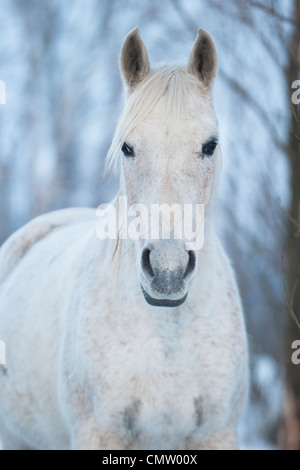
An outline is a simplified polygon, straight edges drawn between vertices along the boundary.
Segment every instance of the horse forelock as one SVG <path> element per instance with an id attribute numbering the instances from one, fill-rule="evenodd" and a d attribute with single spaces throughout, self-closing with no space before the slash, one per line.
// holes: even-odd
<path id="1" fill-rule="evenodd" d="M 145 80 L 144 79 L 129 97 L 119 121 L 110 147 L 106 158 L 105 165 L 106 171 L 116 170 L 122 145 L 128 136 L 136 126 L 147 118 L 161 99 L 161 98 L 166 97 L 165 121 L 171 124 L 171 132 L 179 118 L 184 119 L 188 117 L 190 110 L 190 103 L 192 98 L 196 93 L 199 97 L 203 97 L 203 102 L 211 99 L 209 90 L 194 76 L 186 71 L 185 67 L 176 65 L 170 65 L 154 69 Z"/>

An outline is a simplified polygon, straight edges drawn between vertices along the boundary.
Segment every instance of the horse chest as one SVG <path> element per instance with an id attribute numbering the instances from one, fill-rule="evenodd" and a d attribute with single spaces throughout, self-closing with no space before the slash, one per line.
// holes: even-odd
<path id="1" fill-rule="evenodd" d="M 129 444 L 134 443 L 134 448 L 177 448 L 179 444 L 201 428 L 203 418 L 202 399 L 198 394 L 196 382 L 185 383 L 183 374 L 173 371 L 156 371 L 156 374 L 153 370 L 149 376 L 142 374 L 135 377 L 129 375 L 127 384 L 120 388 L 117 401 L 110 401 L 110 405 L 105 414 L 110 428 L 115 428 L 125 436 Z"/>
<path id="2" fill-rule="evenodd" d="M 201 366 L 197 354 L 188 357 L 188 352 L 174 343 L 162 343 L 158 341 L 151 341 L 150 345 L 145 341 L 142 345 L 138 342 L 135 349 L 134 342 L 129 342 L 130 346 L 119 349 L 118 367 L 116 367 L 116 355 L 112 360 L 111 367 L 104 368 L 110 372 L 106 375 L 107 391 L 101 397 L 101 402 L 106 404 L 103 414 L 107 425 L 111 428 L 120 430 L 129 442 L 134 442 L 134 448 L 178 448 L 190 438 L 196 434 L 202 434 L 207 429 L 208 421 L 212 426 L 218 417 L 215 413 L 214 405 L 218 400 L 218 392 L 209 381 L 210 373 L 206 371 L 205 365 Z M 113 392 L 118 389 L 118 393 Z"/>

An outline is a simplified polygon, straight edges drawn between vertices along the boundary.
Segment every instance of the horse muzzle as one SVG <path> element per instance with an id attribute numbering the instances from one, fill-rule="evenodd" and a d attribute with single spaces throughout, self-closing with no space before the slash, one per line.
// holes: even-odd
<path id="1" fill-rule="evenodd" d="M 149 243 L 143 248 L 140 263 L 140 279 L 142 291 L 145 299 L 150 305 L 160 307 L 177 307 L 184 303 L 187 297 L 191 281 L 195 270 L 196 262 L 195 252 L 191 250 L 187 251 L 181 241 L 173 240 L 161 240 Z"/>

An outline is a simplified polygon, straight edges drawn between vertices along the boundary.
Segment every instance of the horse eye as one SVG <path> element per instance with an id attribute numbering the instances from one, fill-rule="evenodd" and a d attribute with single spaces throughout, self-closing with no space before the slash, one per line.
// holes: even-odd
<path id="1" fill-rule="evenodd" d="M 134 156 L 134 152 L 133 148 L 129 146 L 125 141 L 121 149 L 125 157 L 132 157 Z"/>
<path id="2" fill-rule="evenodd" d="M 217 145 L 217 142 L 214 140 L 212 140 L 202 146 L 202 153 L 203 155 L 212 156 L 214 153 L 215 149 Z"/>

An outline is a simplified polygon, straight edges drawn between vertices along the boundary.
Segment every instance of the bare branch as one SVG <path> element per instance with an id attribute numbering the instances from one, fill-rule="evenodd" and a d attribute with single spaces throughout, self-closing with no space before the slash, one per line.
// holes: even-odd
<path id="1" fill-rule="evenodd" d="M 287 218 L 296 228 L 297 229 L 294 235 L 296 238 L 300 238 L 300 227 L 299 222 L 290 215 L 287 210 L 283 208 L 283 207 L 279 202 L 279 206 L 281 210 L 285 215 Z"/>
<path id="2" fill-rule="evenodd" d="M 300 137 L 297 135 L 291 132 L 290 131 L 290 135 L 299 143 L 300 143 Z"/>
<path id="3" fill-rule="evenodd" d="M 300 27 L 300 21 L 296 19 L 288 17 L 286 17 L 283 15 L 279 13 L 273 8 L 254 0 L 248 0 L 248 4 L 254 7 L 259 8 L 268 14 L 269 14 L 283 22 L 287 22 L 294 25 L 298 27 Z"/>
<path id="4" fill-rule="evenodd" d="M 284 274 L 284 264 L 283 255 L 281 255 L 281 267 L 282 279 L 285 297 L 288 310 L 291 316 L 299 329 L 300 331 L 300 324 L 293 309 L 293 303 L 296 290 L 298 282 L 297 278 L 295 282 L 292 291 L 291 300 L 289 300 L 289 298 L 285 281 Z"/>
<path id="5" fill-rule="evenodd" d="M 241 97 L 251 108 L 255 110 L 258 115 L 262 120 L 269 128 L 272 135 L 274 141 L 276 145 L 284 151 L 286 151 L 286 145 L 282 141 L 278 139 L 278 130 L 274 125 L 267 112 L 247 91 L 236 79 L 232 76 L 227 75 L 222 69 L 219 74 L 227 83 L 230 87 L 236 91 Z"/>
<path id="6" fill-rule="evenodd" d="M 295 139 L 299 144 L 300 142 L 300 119 L 294 107 L 291 108 L 291 109 L 298 128 L 299 134 L 297 132 L 297 134 L 290 132 L 290 135 L 295 138 Z"/>

